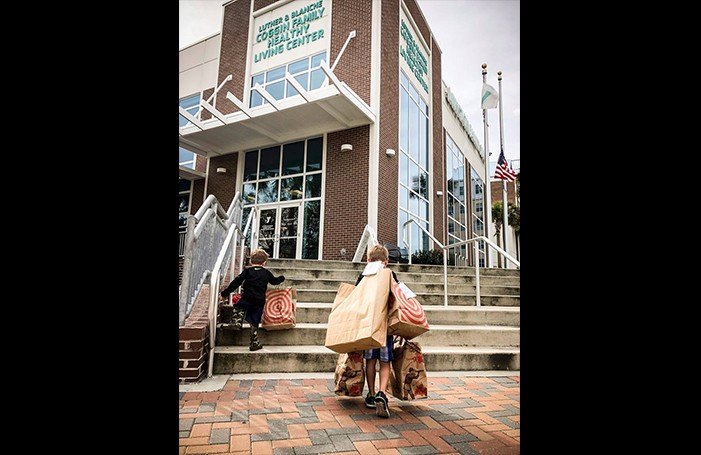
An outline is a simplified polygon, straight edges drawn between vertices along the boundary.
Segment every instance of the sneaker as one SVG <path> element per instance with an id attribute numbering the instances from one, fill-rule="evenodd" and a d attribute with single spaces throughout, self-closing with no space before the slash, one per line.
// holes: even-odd
<path id="1" fill-rule="evenodd" d="M 256 340 L 255 342 L 251 342 L 249 346 L 249 350 L 251 351 L 255 351 L 259 350 L 263 348 L 262 344 L 260 344 L 260 342 Z"/>
<path id="2" fill-rule="evenodd" d="M 365 399 L 365 404 L 367 408 L 376 409 L 375 400 L 375 396 L 369 392 L 368 393 Z"/>
<path id="3" fill-rule="evenodd" d="M 390 416 L 387 397 L 385 393 L 380 390 L 375 396 L 374 400 L 376 407 L 376 415 L 382 417 L 389 418 Z"/>

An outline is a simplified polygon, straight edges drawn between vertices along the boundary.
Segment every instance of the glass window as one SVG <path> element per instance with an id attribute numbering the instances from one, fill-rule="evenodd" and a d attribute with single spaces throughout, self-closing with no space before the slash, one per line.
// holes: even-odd
<path id="1" fill-rule="evenodd" d="M 268 82 L 275 81 L 281 79 L 285 76 L 285 70 L 286 70 L 285 66 L 283 66 L 278 68 L 271 70 L 266 73 L 266 83 Z"/>
<path id="2" fill-rule="evenodd" d="M 254 107 L 262 105 L 265 101 L 258 91 L 253 91 L 252 90 L 251 95 L 250 107 Z"/>
<path id="3" fill-rule="evenodd" d="M 257 203 L 260 204 L 269 203 L 278 201 L 278 181 L 276 178 L 275 180 L 271 180 L 259 182 L 258 184 Z"/>
<path id="4" fill-rule="evenodd" d="M 283 99 L 285 96 L 284 89 L 285 91 L 285 81 L 280 81 L 272 84 L 267 85 L 266 88 L 267 91 L 274 99 L 279 100 Z"/>
<path id="5" fill-rule="evenodd" d="M 300 84 L 303 88 L 308 89 L 308 87 L 309 73 L 303 73 L 303 74 L 295 76 L 296 81 L 300 83 Z"/>
<path id="6" fill-rule="evenodd" d="M 288 68 L 288 72 L 293 75 L 308 70 L 309 66 L 309 58 L 305 58 L 297 61 L 289 64 Z"/>
<path id="7" fill-rule="evenodd" d="M 409 170 L 409 180 L 411 183 L 410 189 L 417 193 L 420 193 L 420 187 L 419 178 L 420 176 L 418 167 L 414 161 L 410 161 Z"/>
<path id="8" fill-rule="evenodd" d="M 412 97 L 414 101 L 418 102 L 419 98 L 419 96 L 417 91 L 413 86 L 412 84 L 408 84 L 409 93 L 411 97 Z"/>
<path id="9" fill-rule="evenodd" d="M 428 174 L 424 172 L 420 172 L 419 181 L 419 194 L 421 194 L 424 198 L 428 199 Z"/>
<path id="10" fill-rule="evenodd" d="M 324 81 L 326 76 L 324 72 L 320 69 L 317 69 L 311 72 L 311 81 L 310 90 L 314 90 L 320 88 L 322 85 Z"/>
<path id="11" fill-rule="evenodd" d="M 281 180 L 281 189 L 280 200 L 283 201 L 298 199 L 301 199 L 303 194 L 302 190 L 303 178 L 301 175 L 300 177 L 285 178 Z"/>
<path id="12" fill-rule="evenodd" d="M 305 203 L 304 210 L 304 230 L 303 235 L 302 258 L 305 259 L 318 259 L 319 251 L 319 237 L 320 209 L 321 201 L 310 201 Z"/>
<path id="13" fill-rule="evenodd" d="M 279 176 L 280 160 L 280 146 L 266 148 L 261 150 L 260 165 L 258 176 L 259 179 L 274 177 Z"/>
<path id="14" fill-rule="evenodd" d="M 258 74 L 260 75 L 253 76 L 252 79 L 251 87 L 253 87 L 257 84 L 264 85 L 264 74 Z"/>
<path id="15" fill-rule="evenodd" d="M 411 126 L 409 129 L 409 154 L 415 161 L 419 162 L 419 118 L 420 114 L 419 114 L 417 105 L 413 102 L 409 102 L 409 116 L 408 121 Z"/>
<path id="16" fill-rule="evenodd" d="M 400 105 L 400 148 L 407 152 L 408 152 L 408 134 L 408 120 L 409 122 L 408 111 L 409 107 L 408 106 L 409 102 L 408 93 L 403 88 L 399 91 L 401 92 Z"/>
<path id="17" fill-rule="evenodd" d="M 183 179 L 179 179 L 179 192 L 188 191 L 189 191 L 191 187 L 191 183 L 189 180 Z"/>
<path id="18" fill-rule="evenodd" d="M 256 203 L 256 183 L 245 183 L 243 186 L 243 199 L 244 205 L 251 205 Z"/>
<path id="19" fill-rule="evenodd" d="M 311 67 L 314 68 L 320 66 L 321 62 L 326 60 L 326 52 L 322 52 L 312 57 L 311 62 Z"/>
<path id="20" fill-rule="evenodd" d="M 282 174 L 284 175 L 295 174 L 303 172 L 304 160 L 304 141 L 301 141 L 283 145 L 283 153 Z"/>
<path id="21" fill-rule="evenodd" d="M 399 205 L 401 208 L 408 209 L 409 206 L 408 201 L 408 192 L 407 188 L 402 185 L 399 185 Z"/>
<path id="22" fill-rule="evenodd" d="M 182 212 L 189 212 L 189 204 L 190 194 L 188 191 L 187 193 L 179 194 L 179 211 Z"/>
<path id="23" fill-rule="evenodd" d="M 179 229 L 180 231 L 184 231 L 187 224 L 187 222 L 188 214 L 179 213 Z"/>
<path id="24" fill-rule="evenodd" d="M 255 151 L 247 152 L 245 156 L 244 173 L 243 177 L 245 181 L 255 180 L 257 175 L 258 159 L 258 150 Z"/>
<path id="25" fill-rule="evenodd" d="M 428 201 L 430 181 L 431 176 L 428 172 L 428 120 L 425 114 L 427 106 L 420 99 L 417 92 L 404 73 L 400 71 L 400 104 L 399 127 L 400 139 L 399 176 L 400 180 L 399 191 L 400 210 L 406 208 L 408 216 L 427 220 L 430 201 Z M 419 228 L 415 226 L 416 234 L 412 247 L 412 254 L 428 245 L 428 237 L 421 233 L 419 238 Z M 402 235 L 400 222 L 398 237 Z"/>
<path id="26" fill-rule="evenodd" d="M 200 93 L 180 99 L 179 106 L 185 109 L 189 114 L 196 115 L 199 109 Z M 190 123 L 186 118 L 179 114 L 179 127 L 183 127 Z"/>
<path id="27" fill-rule="evenodd" d="M 426 117 L 419 113 L 418 117 L 419 125 L 419 136 L 418 141 L 419 145 L 418 156 L 418 161 L 419 165 L 425 169 L 428 169 L 428 132 L 427 130 L 428 126 L 428 122 Z"/>
<path id="28" fill-rule="evenodd" d="M 305 198 L 321 197 L 321 189 L 322 173 L 317 173 L 315 174 L 307 175 L 306 177 Z"/>
<path id="29" fill-rule="evenodd" d="M 322 164 L 322 143 L 323 139 L 322 137 L 307 140 L 307 158 L 306 171 L 308 172 L 317 170 L 321 170 Z"/>

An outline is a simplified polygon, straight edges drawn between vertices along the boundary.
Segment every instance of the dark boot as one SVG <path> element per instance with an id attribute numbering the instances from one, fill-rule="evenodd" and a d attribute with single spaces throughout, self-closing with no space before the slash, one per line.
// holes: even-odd
<path id="1" fill-rule="evenodd" d="M 260 349 L 263 347 L 260 343 L 258 339 L 258 326 L 253 324 L 251 324 L 251 332 L 249 350 L 251 351 L 255 351 Z"/>

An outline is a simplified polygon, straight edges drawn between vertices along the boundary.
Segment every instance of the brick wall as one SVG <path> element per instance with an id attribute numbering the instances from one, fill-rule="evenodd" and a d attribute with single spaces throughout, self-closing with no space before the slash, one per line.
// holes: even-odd
<path id="1" fill-rule="evenodd" d="M 179 285 L 181 284 L 182 278 L 182 274 L 184 261 L 184 257 L 179 257 Z"/>
<path id="2" fill-rule="evenodd" d="M 219 70 L 217 86 L 231 73 L 233 79 L 227 82 L 217 94 L 217 109 L 223 113 L 227 114 L 238 111 L 237 107 L 225 97 L 228 90 L 241 101 L 243 98 L 247 52 L 248 48 L 248 31 L 251 0 L 237 0 L 224 7 L 221 37 L 221 49 L 219 63 Z"/>
<path id="3" fill-rule="evenodd" d="M 334 62 L 349 34 L 352 30 L 356 30 L 356 37 L 350 41 L 339 61 L 334 73 L 354 91 L 369 105 L 370 101 L 371 71 L 371 41 L 372 19 L 372 0 L 354 0 L 352 1 L 335 1 L 332 5 L 331 47 L 329 59 L 329 67 Z"/>
<path id="4" fill-rule="evenodd" d="M 235 183 L 237 173 L 238 153 L 233 153 L 226 155 L 211 157 L 209 161 L 208 180 L 206 191 L 207 195 L 213 194 L 223 206 L 225 212 L 228 208 L 236 192 Z M 226 168 L 226 173 L 220 174 L 216 172 L 219 167 Z"/>
<path id="5" fill-rule="evenodd" d="M 405 3 L 425 42 L 430 45 L 431 40 L 430 31 L 428 26 L 422 15 L 418 6 L 415 0 L 405 0 Z M 440 84 L 440 78 L 439 81 Z"/>
<path id="6" fill-rule="evenodd" d="M 384 151 L 389 148 L 393 149 L 399 153 L 398 141 L 399 99 L 399 0 L 383 0 L 381 7 L 381 38 L 382 50 L 381 69 L 379 155 L 378 234 L 379 241 L 397 244 L 398 176 L 398 154 L 391 158 L 386 156 Z"/>
<path id="7" fill-rule="evenodd" d="M 179 328 L 179 376 L 180 382 L 196 382 L 206 377 L 208 366 L 209 344 L 209 325 L 207 317 L 209 289 L 209 285 L 205 283 L 197 297 L 191 313 L 186 320 L 184 325 Z"/>
<path id="8" fill-rule="evenodd" d="M 351 260 L 361 236 L 367 220 L 369 139 L 369 126 L 363 126 L 327 134 L 326 182 L 325 193 L 324 231 L 322 259 L 329 260 L 343 259 L 339 253 L 342 248 L 348 250 L 345 259 Z M 352 152 L 340 152 L 340 146 L 345 143 L 353 144 Z"/>
<path id="9" fill-rule="evenodd" d="M 203 91 L 202 96 L 202 100 L 206 101 L 212 94 L 214 91 L 214 87 L 213 87 Z M 206 109 L 202 108 L 201 116 L 201 120 L 207 120 L 212 118 L 212 114 L 208 111 Z M 210 104 L 212 104 L 211 101 Z"/>
<path id="10" fill-rule="evenodd" d="M 433 221 L 434 231 L 434 235 L 441 243 L 446 244 L 446 235 L 444 226 L 446 217 L 445 159 L 445 151 L 444 147 L 445 141 L 443 136 L 442 115 L 441 52 L 435 40 L 431 40 L 432 64 L 432 86 L 433 94 L 432 98 L 433 142 L 433 182 L 434 190 L 432 203 L 434 212 Z M 441 190 L 444 196 L 438 197 L 435 192 Z M 439 249 L 438 245 L 434 245 L 434 249 Z"/>
<path id="11" fill-rule="evenodd" d="M 201 206 L 204 200 L 204 191 L 205 179 L 199 179 L 192 182 L 192 193 L 190 209 L 190 214 L 194 215 Z"/>
<path id="12" fill-rule="evenodd" d="M 279 0 L 254 0 L 254 11 L 258 11 L 258 10 L 270 5 L 274 3 Z"/>
<path id="13" fill-rule="evenodd" d="M 503 198 L 502 191 L 503 191 L 502 184 L 502 180 L 494 182 L 490 182 L 490 187 L 491 191 L 490 195 L 492 204 L 496 202 L 502 202 Z M 515 182 L 507 182 L 507 203 L 515 203 Z"/>

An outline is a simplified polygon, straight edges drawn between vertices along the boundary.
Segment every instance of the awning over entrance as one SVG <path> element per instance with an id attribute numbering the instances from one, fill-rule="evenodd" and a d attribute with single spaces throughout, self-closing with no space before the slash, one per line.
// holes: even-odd
<path id="1" fill-rule="evenodd" d="M 187 167 L 180 165 L 179 168 L 179 177 L 183 179 L 192 181 L 200 179 L 205 178 L 205 173 L 191 169 Z"/>
<path id="2" fill-rule="evenodd" d="M 314 135 L 341 130 L 374 123 L 376 118 L 367 104 L 351 89 L 343 82 L 339 81 L 324 61 L 322 68 L 328 76 L 328 84 L 312 91 L 305 91 L 288 72 L 286 78 L 301 95 L 277 101 L 258 84 L 254 87 L 269 103 L 252 109 L 246 108 L 241 101 L 228 92 L 226 97 L 239 107 L 240 112 L 224 115 L 205 100 L 201 101 L 202 109 L 210 112 L 214 118 L 204 121 L 200 121 L 181 108 L 180 113 L 192 123 L 180 129 L 179 145 L 203 156 L 215 156 L 277 143 L 282 143 Z"/>

